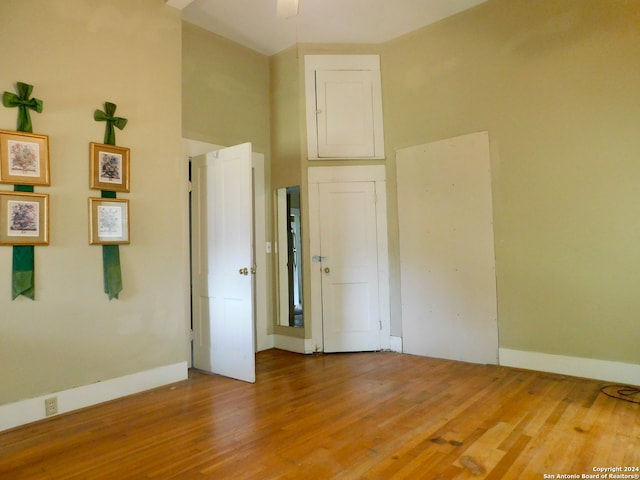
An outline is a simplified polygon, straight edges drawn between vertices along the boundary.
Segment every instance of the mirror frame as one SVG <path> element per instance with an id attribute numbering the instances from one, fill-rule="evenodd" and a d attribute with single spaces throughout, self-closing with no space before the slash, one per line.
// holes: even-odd
<path id="1" fill-rule="evenodd" d="M 300 186 L 290 186 L 274 190 L 274 207 L 276 258 L 275 262 L 276 282 L 276 325 L 286 327 L 304 328 L 304 318 L 302 268 L 302 257 L 300 191 Z"/>

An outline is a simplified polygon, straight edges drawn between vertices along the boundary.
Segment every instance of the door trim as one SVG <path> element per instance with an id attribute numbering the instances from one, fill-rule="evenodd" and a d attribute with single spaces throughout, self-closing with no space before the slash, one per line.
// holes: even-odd
<path id="1" fill-rule="evenodd" d="M 381 331 L 380 344 L 382 350 L 388 350 L 390 346 L 390 299 L 389 276 L 386 185 L 386 168 L 382 165 L 368 165 L 364 166 L 309 167 L 308 171 L 309 197 L 309 235 L 310 247 L 307 254 L 311 266 L 310 281 L 311 302 L 310 315 L 312 342 L 316 351 L 323 351 L 322 298 L 322 292 L 321 288 L 322 278 L 321 270 L 314 267 L 313 256 L 319 255 L 320 249 L 319 184 L 324 183 L 357 182 L 374 182 L 376 195 L 376 219 L 379 289 L 379 314 L 382 327 Z"/>

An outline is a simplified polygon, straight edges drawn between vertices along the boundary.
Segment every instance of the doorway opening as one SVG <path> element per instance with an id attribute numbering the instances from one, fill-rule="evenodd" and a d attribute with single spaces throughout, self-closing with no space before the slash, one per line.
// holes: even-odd
<path id="1" fill-rule="evenodd" d="M 255 367 L 255 352 L 272 347 L 272 337 L 267 330 L 269 315 L 267 287 L 268 271 L 266 232 L 266 206 L 264 164 L 264 155 L 251 152 L 250 144 L 226 148 L 185 139 L 185 149 L 189 156 L 189 175 L 191 186 L 189 196 L 189 227 L 191 276 L 190 289 L 192 302 L 189 323 L 192 339 L 189 344 L 193 367 L 248 381 L 252 375 L 234 375 L 237 364 L 250 363 L 252 372 Z M 232 366 L 229 373 L 215 371 L 217 366 L 230 362 Z M 226 316 L 231 320 L 226 324 L 219 324 L 219 319 Z M 227 339 L 212 349 L 212 345 L 226 335 Z M 246 288 L 249 294 L 245 296 L 235 294 Z M 245 214 L 233 211 L 240 204 Z M 241 354 L 236 346 L 243 345 Z M 237 147 L 242 147 L 242 154 L 238 153 Z M 237 167 L 243 170 L 238 175 Z"/>

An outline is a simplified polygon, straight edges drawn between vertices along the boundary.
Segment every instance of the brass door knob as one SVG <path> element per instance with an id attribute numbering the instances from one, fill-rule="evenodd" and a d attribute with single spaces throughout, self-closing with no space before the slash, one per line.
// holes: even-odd
<path id="1" fill-rule="evenodd" d="M 330 269 L 329 267 L 325 267 L 324 270 L 325 273 L 328 274 L 330 273 Z"/>
<path id="2" fill-rule="evenodd" d="M 242 275 L 248 275 L 249 271 L 247 267 L 239 269 L 239 273 Z"/>

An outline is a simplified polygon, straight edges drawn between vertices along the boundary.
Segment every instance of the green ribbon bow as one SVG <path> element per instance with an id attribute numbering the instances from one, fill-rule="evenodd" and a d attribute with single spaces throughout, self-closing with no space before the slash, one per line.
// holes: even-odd
<path id="1" fill-rule="evenodd" d="M 39 113 L 43 111 L 43 101 L 35 98 L 29 99 L 34 86 L 17 81 L 17 95 L 13 93 L 5 91 L 3 95 L 2 102 L 5 107 L 18 107 L 17 131 L 33 133 L 32 123 L 29 110 L 33 110 Z"/>
<path id="2" fill-rule="evenodd" d="M 94 115 L 94 119 L 97 121 L 106 121 L 107 125 L 105 131 L 104 144 L 116 146 L 115 133 L 114 126 L 121 130 L 126 126 L 128 120 L 124 118 L 114 116 L 117 105 L 109 102 L 105 102 L 105 111 L 95 110 Z"/>

